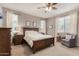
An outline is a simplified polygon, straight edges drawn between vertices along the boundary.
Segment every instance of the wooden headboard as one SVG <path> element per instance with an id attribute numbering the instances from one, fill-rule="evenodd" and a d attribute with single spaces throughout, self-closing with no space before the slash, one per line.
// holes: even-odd
<path id="1" fill-rule="evenodd" d="M 25 35 L 25 31 L 31 31 L 31 30 L 35 31 L 39 31 L 39 28 L 25 28 L 27 27 L 23 28 L 23 35 Z"/>

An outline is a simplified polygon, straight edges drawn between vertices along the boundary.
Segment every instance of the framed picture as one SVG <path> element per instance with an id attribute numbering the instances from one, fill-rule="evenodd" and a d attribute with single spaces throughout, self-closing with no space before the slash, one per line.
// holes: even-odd
<path id="1" fill-rule="evenodd" d="M 37 23 L 35 22 L 33 22 L 33 27 L 37 27 Z"/>
<path id="2" fill-rule="evenodd" d="M 31 25 L 30 21 L 26 21 L 26 25 L 27 27 Z"/>

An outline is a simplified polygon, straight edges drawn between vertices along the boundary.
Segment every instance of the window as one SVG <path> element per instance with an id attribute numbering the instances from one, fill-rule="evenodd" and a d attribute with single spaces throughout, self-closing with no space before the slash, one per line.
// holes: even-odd
<path id="1" fill-rule="evenodd" d="M 65 27 L 64 22 L 64 18 L 60 18 L 57 20 L 58 26 L 57 24 L 58 30 L 58 34 L 60 32 L 64 32 L 64 25 Z"/>
<path id="2" fill-rule="evenodd" d="M 18 25 L 18 15 L 13 13 L 12 16 L 12 31 L 15 32 L 16 32 L 16 28 Z"/>
<path id="3" fill-rule="evenodd" d="M 45 33 L 46 33 L 46 21 L 45 20 L 41 20 L 40 23 L 40 32 Z"/>
<path id="4" fill-rule="evenodd" d="M 70 16 L 64 16 L 66 17 L 62 17 L 57 20 L 58 26 L 57 24 L 58 30 L 57 29 L 58 34 L 60 32 L 67 32 L 68 33 L 70 29 L 70 23 L 71 25 L 70 21 L 70 19 L 71 21 Z"/>
<path id="5" fill-rule="evenodd" d="M 70 31 L 71 22 L 70 19 L 71 21 L 70 16 L 66 16 L 64 22 L 64 28 L 65 32 L 69 33 L 68 32 Z"/>
<path id="6" fill-rule="evenodd" d="M 16 28 L 18 25 L 18 15 L 13 13 L 12 11 L 7 11 L 6 14 L 6 26 L 12 28 L 11 31 L 11 43 L 13 38 L 13 37 L 16 32 Z"/>
<path id="7" fill-rule="evenodd" d="M 14 28 L 18 26 L 18 15 L 14 13 L 11 11 L 7 11 L 6 15 L 8 16 L 6 16 L 7 22 L 7 27 L 9 27 Z"/>

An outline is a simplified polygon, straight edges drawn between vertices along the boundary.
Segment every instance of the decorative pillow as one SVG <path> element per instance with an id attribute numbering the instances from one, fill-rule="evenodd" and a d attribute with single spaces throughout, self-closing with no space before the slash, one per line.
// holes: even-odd
<path id="1" fill-rule="evenodd" d="M 66 39 L 71 39 L 72 35 L 66 35 Z"/>

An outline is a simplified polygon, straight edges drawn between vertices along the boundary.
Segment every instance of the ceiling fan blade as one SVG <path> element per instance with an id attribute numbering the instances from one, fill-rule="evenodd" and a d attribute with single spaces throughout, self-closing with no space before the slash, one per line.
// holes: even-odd
<path id="1" fill-rule="evenodd" d="M 59 3 L 57 3 L 52 3 L 52 5 L 55 5 Z"/>

